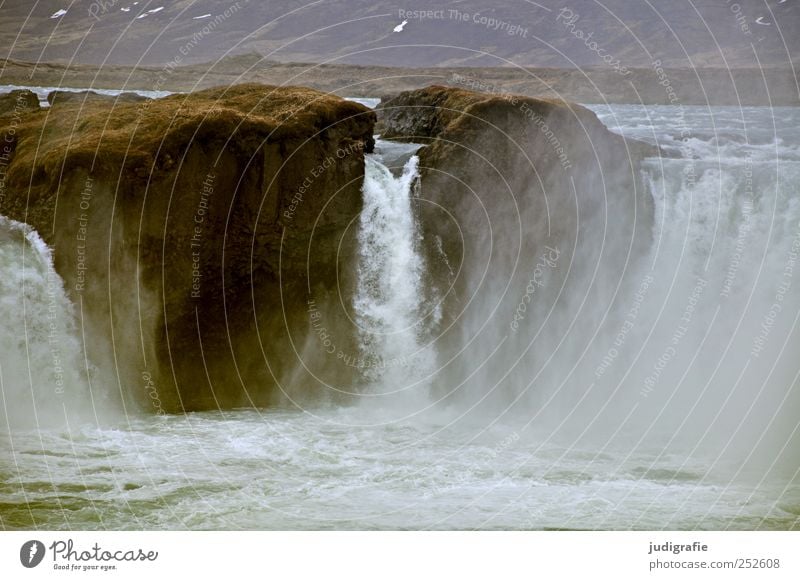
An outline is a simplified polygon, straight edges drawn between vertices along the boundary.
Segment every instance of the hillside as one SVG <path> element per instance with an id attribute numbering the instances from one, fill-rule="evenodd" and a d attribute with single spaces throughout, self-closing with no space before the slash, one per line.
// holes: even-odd
<path id="1" fill-rule="evenodd" d="M 429 67 L 425 68 L 360 66 L 336 64 L 280 63 L 251 54 L 229 57 L 217 62 L 172 67 L 93 65 L 0 61 L 0 85 L 158 91 L 188 92 L 212 87 L 254 82 L 279 86 L 301 85 L 346 97 L 382 97 L 435 84 L 492 93 L 504 92 L 535 97 L 552 97 L 584 103 L 630 103 L 704 105 L 800 105 L 800 91 L 793 70 L 789 67 L 728 69 L 720 68 L 686 69 L 632 68 L 624 80 L 612 69 L 597 67 L 582 69 L 471 67 Z"/>
<path id="2" fill-rule="evenodd" d="M 67 61 L 75 63 L 146 65 L 183 64 L 218 60 L 226 55 L 258 52 L 271 60 L 283 62 L 330 62 L 374 66 L 492 66 L 583 67 L 615 63 L 619 67 L 645 67 L 657 59 L 672 67 L 746 67 L 787 65 L 800 54 L 800 5 L 796 2 L 741 0 L 736 3 L 713 0 L 678 0 L 667 3 L 633 2 L 622 0 L 557 2 L 553 0 L 503 0 L 487 3 L 474 0 L 449 0 L 435 4 L 416 2 L 398 4 L 381 0 L 322 0 L 303 5 L 282 0 L 268 2 L 203 0 L 46 0 L 34 3 L 4 3 L 0 11 L 0 36 L 8 58 L 31 61 Z"/>

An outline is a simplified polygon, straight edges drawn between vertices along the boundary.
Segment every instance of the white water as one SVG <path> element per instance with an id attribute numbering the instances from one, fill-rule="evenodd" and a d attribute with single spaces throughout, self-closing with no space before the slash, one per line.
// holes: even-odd
<path id="1" fill-rule="evenodd" d="M 345 408 L 322 406 L 301 412 L 280 409 L 131 417 L 116 427 L 84 425 L 79 428 L 13 429 L 0 440 L 0 528 L 94 528 L 397 529 L 443 528 L 516 529 L 568 528 L 619 529 L 797 529 L 800 525 L 797 362 L 800 303 L 796 266 L 791 263 L 799 230 L 800 110 L 689 108 L 692 138 L 680 145 L 673 107 L 616 107 L 596 110 L 613 129 L 673 146 L 699 159 L 649 160 L 643 170 L 657 204 L 651 245 L 616 293 L 592 289 L 584 309 L 578 308 L 587 289 L 577 279 L 548 322 L 536 321 L 542 332 L 531 353 L 496 390 L 496 398 L 470 411 L 476 387 L 433 407 L 428 393 L 449 380 L 427 337 L 434 299 L 426 294 L 413 217 L 415 163 L 409 162 L 398 177 L 386 171 L 378 159 L 368 162 L 361 236 L 363 273 L 356 308 L 366 353 L 386 359 L 416 355 L 415 364 L 371 367 L 363 397 L 373 403 Z M 3 391 L 21 394 L 12 411 L 18 418 L 32 417 L 30 393 L 48 394 L 51 371 L 41 333 L 20 341 L 20 328 L 37 326 L 20 318 L 20 279 L 28 276 L 29 299 L 42 313 L 49 259 L 22 263 L 20 255 L 35 243 L 16 234 L 1 239 L 4 307 Z M 530 345 L 529 334 L 503 345 L 515 356 Z M 12 388 L 5 378 L 10 369 L 31 379 Z M 77 341 L 78 330 L 65 322 L 64 332 Z M 760 336 L 764 345 L 755 357 L 752 348 Z M 41 356 L 22 357 L 25 346 Z M 565 256 L 551 272 L 567 266 Z M 511 312 L 497 322 L 507 327 Z M 706 283 L 695 297 L 698 278 Z"/>
<path id="2" fill-rule="evenodd" d="M 411 155 L 397 178 L 383 162 L 384 158 L 379 154 L 367 156 L 363 189 L 364 205 L 359 225 L 358 286 L 354 303 L 363 359 L 372 362 L 363 372 L 370 384 L 365 394 L 404 394 L 389 401 L 381 400 L 378 404 L 396 406 L 399 400 L 426 400 L 428 391 L 427 383 L 435 369 L 435 352 L 432 345 L 425 344 L 427 329 L 438 322 L 436 312 L 424 299 L 425 275 L 424 263 L 419 250 L 419 233 L 412 205 L 412 191 L 418 179 L 418 156 Z"/>
<path id="3" fill-rule="evenodd" d="M 653 454 L 655 466 L 669 453 L 704 462 L 703 480 L 716 472 L 730 478 L 797 480 L 800 467 L 798 358 L 800 301 L 800 133 L 797 109 L 743 109 L 686 107 L 687 134 L 682 135 L 678 107 L 596 107 L 607 125 L 627 135 L 657 142 L 683 154 L 683 159 L 647 159 L 641 171 L 655 204 L 655 221 L 648 247 L 634 246 L 624 274 L 601 265 L 605 255 L 625 256 L 630 239 L 619 239 L 620 221 L 630 217 L 619 213 L 583 216 L 580 229 L 561 233 L 561 241 L 579 235 L 587 238 L 573 256 L 563 254 L 553 268 L 544 267 L 543 280 L 555 291 L 537 295 L 517 333 L 508 331 L 514 308 L 529 276 L 513 288 L 493 319 L 486 319 L 507 279 L 488 280 L 491 290 L 478 297 L 463 315 L 464 341 L 472 340 L 471 350 L 457 360 L 460 376 L 470 377 L 455 399 L 479 425 L 518 421 L 545 441 L 570 446 L 596 445 L 605 451 Z M 541 253 L 522 256 L 518 271 L 529 275 Z M 526 235 L 536 238 L 539 248 L 560 243 L 531 227 Z M 556 212 L 549 217 L 557 224 L 564 215 Z M 534 223 L 534 217 L 522 215 L 523 224 Z M 444 393 L 458 385 L 447 384 Z"/>
<path id="4" fill-rule="evenodd" d="M 800 262 L 800 140 L 797 109 L 721 108 L 686 107 L 684 112 L 674 107 L 616 107 L 612 110 L 597 107 L 602 120 L 624 134 L 650 140 L 668 148 L 677 148 L 685 159 L 647 161 L 643 169 L 656 203 L 654 242 L 623 300 L 617 302 L 616 316 L 601 328 L 607 337 L 600 349 L 605 356 L 614 345 L 624 312 L 630 310 L 644 279 L 651 277 L 635 321 L 606 372 L 599 379 L 594 373 L 603 363 L 593 348 L 592 373 L 605 397 L 611 386 L 615 391 L 616 414 L 633 413 L 614 438 L 624 442 L 627 433 L 639 442 L 706 458 L 709 470 L 728 471 L 733 478 L 748 473 L 758 481 L 775 477 L 796 480 L 800 471 L 800 435 L 797 411 L 800 406 L 799 364 L 800 340 Z"/>
<path id="5" fill-rule="evenodd" d="M 3 431 L 21 427 L 46 429 L 83 422 L 92 415 L 93 403 L 86 378 L 93 372 L 83 356 L 72 305 L 66 295 L 61 279 L 55 271 L 50 250 L 36 232 L 26 225 L 0 216 L 0 318 L 3 328 L 0 338 L 0 385 L 2 392 L 0 403 L 0 427 Z"/>

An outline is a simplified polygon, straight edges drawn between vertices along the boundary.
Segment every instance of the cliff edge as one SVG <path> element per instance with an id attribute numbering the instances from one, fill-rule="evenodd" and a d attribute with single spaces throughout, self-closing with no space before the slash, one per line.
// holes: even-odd
<path id="1" fill-rule="evenodd" d="M 55 264 L 77 309 L 89 360 L 98 368 L 99 377 L 151 410 L 168 412 L 268 404 L 298 364 L 295 344 L 305 341 L 310 331 L 307 302 L 338 301 L 338 293 L 349 284 L 346 255 L 352 245 L 347 227 L 360 210 L 365 153 L 372 149 L 375 112 L 361 105 L 306 88 L 240 85 L 154 100 L 122 99 L 92 95 L 53 98 L 51 108 L 0 117 L 0 132 L 6 136 L 7 178 L 0 213 L 34 226 L 54 251 Z M 294 379 L 313 391 L 314 379 Z"/>
<path id="2" fill-rule="evenodd" d="M 483 400 L 487 389 L 507 379 L 510 384 L 525 385 L 543 369 L 530 364 L 528 353 L 545 325 L 555 325 L 558 333 L 565 333 L 587 301 L 610 305 L 634 262 L 643 258 L 651 246 L 654 215 L 653 198 L 641 178 L 641 166 L 646 158 L 659 156 L 659 148 L 625 138 L 608 130 L 592 111 L 573 103 L 508 94 L 487 94 L 451 87 L 433 86 L 396 95 L 379 106 L 379 130 L 383 137 L 425 144 L 419 151 L 421 177 L 416 196 L 423 246 L 433 287 L 430 298 L 440 305 L 444 316 L 436 339 L 440 358 L 454 374 L 450 383 L 460 390 L 474 388 L 476 400 Z M 497 345 L 497 353 L 486 354 L 479 345 Z"/>

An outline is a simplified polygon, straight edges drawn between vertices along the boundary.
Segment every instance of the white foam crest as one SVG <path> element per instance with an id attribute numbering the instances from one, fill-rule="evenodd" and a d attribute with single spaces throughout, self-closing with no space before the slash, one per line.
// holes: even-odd
<path id="1" fill-rule="evenodd" d="M 418 248 L 419 234 L 412 206 L 412 189 L 418 177 L 418 158 L 415 154 L 406 163 L 400 176 L 396 177 L 374 156 L 367 157 L 363 189 L 364 203 L 359 229 L 358 287 L 354 304 L 360 332 L 360 342 L 365 358 L 378 359 L 382 363 L 368 368 L 367 374 L 373 391 L 390 394 L 407 389 L 420 393 L 426 392 L 422 385 L 426 376 L 434 369 L 435 356 L 432 350 L 423 343 L 428 321 L 424 300 L 424 263 Z"/>
<path id="2" fill-rule="evenodd" d="M 3 321 L 3 332 L 0 336 L 0 384 L 2 391 L 0 402 L 0 425 L 9 428 L 51 428 L 88 420 L 94 416 L 94 403 L 101 404 L 100 397 L 94 402 L 88 386 L 87 375 L 93 373 L 92 367 L 87 368 L 75 320 L 74 307 L 67 296 L 61 279 L 54 269 L 52 251 L 34 229 L 25 224 L 0 216 L 0 317 Z"/>

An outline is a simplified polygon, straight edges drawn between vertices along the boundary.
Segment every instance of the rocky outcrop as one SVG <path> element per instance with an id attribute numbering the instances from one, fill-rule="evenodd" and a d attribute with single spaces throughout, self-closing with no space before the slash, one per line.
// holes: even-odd
<path id="1" fill-rule="evenodd" d="M 611 133 L 600 123 L 595 114 L 584 107 L 558 100 L 528 97 L 509 93 L 491 94 L 444 86 L 431 86 L 423 89 L 408 91 L 385 97 L 377 109 L 379 116 L 376 130 L 386 139 L 424 143 L 439 137 L 448 129 L 458 131 L 458 123 L 464 123 L 463 118 L 476 117 L 488 123 L 493 123 L 493 116 L 511 112 L 513 121 L 535 120 L 569 106 L 576 118 L 618 145 L 625 145 L 634 157 L 664 156 L 665 152 L 653 145 L 632 139 L 625 140 L 617 134 Z"/>
<path id="2" fill-rule="evenodd" d="M 142 102 L 148 100 L 147 97 L 131 92 L 125 92 L 118 95 L 111 95 L 103 94 L 92 91 L 52 91 L 47 96 L 48 103 L 52 106 L 56 103 L 60 105 L 71 104 L 85 104 L 87 105 L 99 102 L 136 103 Z"/>
<path id="3" fill-rule="evenodd" d="M 14 125 L 5 160 L 7 171 L 0 213 L 35 226 L 54 251 L 55 263 L 74 302 L 90 360 L 98 367 L 99 381 L 116 386 L 149 409 L 164 412 L 260 405 L 329 393 L 341 400 L 361 376 L 349 362 L 359 355 L 350 311 L 354 286 L 355 225 L 362 205 L 363 155 L 372 149 L 376 113 L 360 105 L 308 89 L 244 85 L 138 102 L 88 95 L 53 97 L 51 109 L 0 119 L 0 132 Z M 415 193 L 429 282 L 419 300 L 441 307 L 436 348 L 453 384 L 480 384 L 480 392 L 510 374 L 521 373 L 514 384 L 524 385 L 537 369 L 516 364 L 542 323 L 567 325 L 586 300 L 610 302 L 631 264 L 649 246 L 653 217 L 652 199 L 639 180 L 640 162 L 658 151 L 610 132 L 589 109 L 562 101 L 480 93 L 444 87 L 428 87 L 386 99 L 379 111 L 383 136 L 420 143 L 421 181 Z M 505 344 L 485 364 L 485 344 Z"/>
<path id="4" fill-rule="evenodd" d="M 448 125 L 466 113 L 467 108 L 476 103 L 484 101 L 491 97 L 487 94 L 438 86 L 432 86 L 425 89 L 403 92 L 382 100 L 378 108 L 380 114 L 377 130 L 382 138 L 395 140 L 416 142 L 437 137 L 443 132 Z"/>
<path id="5" fill-rule="evenodd" d="M 493 95 L 437 86 L 404 93 L 382 104 L 378 112 L 383 135 L 426 144 L 420 151 L 421 181 L 418 196 L 424 246 L 437 300 L 441 300 L 444 316 L 438 341 L 441 360 L 448 361 L 448 371 L 461 370 L 462 375 L 451 384 L 479 384 L 478 393 L 517 373 L 514 384 L 526 385 L 540 368 L 519 362 L 530 359 L 530 349 L 543 325 L 561 325 L 554 335 L 565 330 L 587 299 L 610 305 L 621 280 L 629 275 L 630 265 L 650 247 L 654 209 L 650 194 L 639 180 L 641 159 L 658 153 L 658 149 L 612 134 L 589 109 L 568 102 L 522 97 L 509 94 Z M 497 345 L 498 351 L 486 359 L 485 344 Z M 591 340 L 591 328 L 586 335 L 569 346 L 581 348 L 580 340 Z"/>
<path id="6" fill-rule="evenodd" d="M 14 90 L 8 93 L 0 95 L 0 117 L 13 116 L 19 116 L 26 113 L 38 111 L 40 108 L 40 104 L 37 95 L 30 90 L 24 89 L 22 90 Z"/>
<path id="7" fill-rule="evenodd" d="M 54 250 L 55 264 L 76 307 L 90 362 L 98 367 L 101 380 L 154 412 L 269 404 L 283 393 L 295 399 L 303 391 L 326 389 L 315 377 L 328 367 L 347 381 L 347 371 L 323 356 L 300 361 L 303 345 L 318 339 L 309 320 L 308 304 L 340 304 L 339 294 L 351 284 L 352 221 L 360 210 L 365 151 L 371 150 L 375 113 L 360 105 L 304 88 L 243 85 L 138 102 L 120 99 L 56 96 L 49 110 L 25 116 L 16 127 L 9 149 L 8 186 L 0 213 L 34 226 Z"/>

